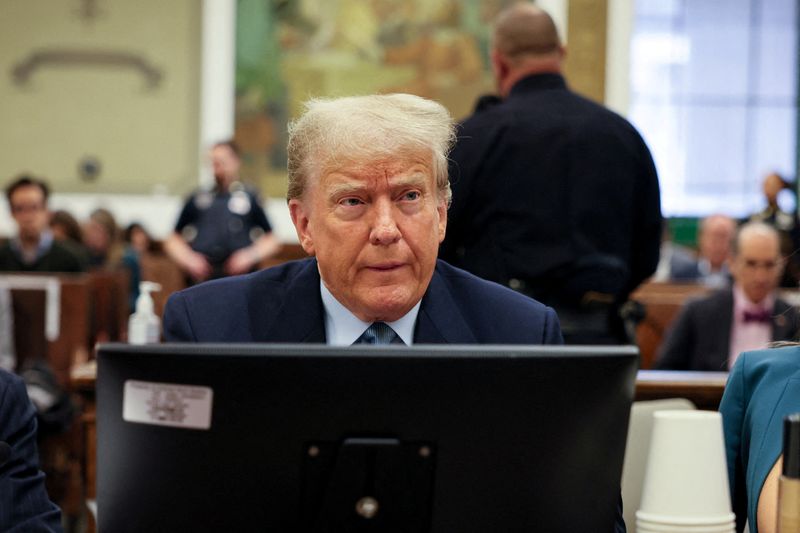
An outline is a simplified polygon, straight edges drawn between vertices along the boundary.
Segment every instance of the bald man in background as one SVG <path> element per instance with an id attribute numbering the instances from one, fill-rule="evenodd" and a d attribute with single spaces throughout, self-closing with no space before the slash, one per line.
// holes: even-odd
<path id="1" fill-rule="evenodd" d="M 779 234 L 771 226 L 758 222 L 751 222 L 741 226 L 734 241 L 729 263 L 734 282 L 732 287 L 718 290 L 706 296 L 688 301 L 683 307 L 668 331 L 658 353 L 655 369 L 663 370 L 727 371 L 741 352 L 766 348 L 771 341 L 797 340 L 800 329 L 800 313 L 789 303 L 781 299 L 776 291 L 785 259 L 781 256 Z"/>
<path id="2" fill-rule="evenodd" d="M 439 257 L 481 277 L 498 282 L 546 303 L 557 310 L 566 343 L 616 344 L 628 342 L 618 311 L 630 292 L 655 271 L 659 257 L 661 218 L 658 179 L 650 153 L 640 135 L 624 118 L 570 91 L 561 72 L 566 52 L 550 15 L 529 3 L 519 3 L 501 12 L 496 20 L 491 58 L 500 102 L 482 107 L 462 124 L 451 157 L 450 176 L 454 199 L 448 214 L 448 229 Z"/>

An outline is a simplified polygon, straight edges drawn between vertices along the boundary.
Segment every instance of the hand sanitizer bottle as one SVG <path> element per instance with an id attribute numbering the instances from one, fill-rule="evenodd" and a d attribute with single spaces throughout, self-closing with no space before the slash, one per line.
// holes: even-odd
<path id="1" fill-rule="evenodd" d="M 159 317 L 155 314 L 153 301 L 150 293 L 162 290 L 158 283 L 143 281 L 139 285 L 140 293 L 136 302 L 136 311 L 130 316 L 128 326 L 128 340 L 130 344 L 143 344 L 158 343 L 160 340 L 161 326 Z"/>

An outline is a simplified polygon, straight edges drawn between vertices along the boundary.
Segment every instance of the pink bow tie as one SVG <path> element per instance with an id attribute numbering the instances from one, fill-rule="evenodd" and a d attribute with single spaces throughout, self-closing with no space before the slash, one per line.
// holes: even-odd
<path id="1" fill-rule="evenodd" d="M 769 323 L 771 320 L 771 313 L 765 309 L 750 311 L 746 309 L 743 313 L 743 318 L 745 323 L 752 322 L 756 322 Z"/>

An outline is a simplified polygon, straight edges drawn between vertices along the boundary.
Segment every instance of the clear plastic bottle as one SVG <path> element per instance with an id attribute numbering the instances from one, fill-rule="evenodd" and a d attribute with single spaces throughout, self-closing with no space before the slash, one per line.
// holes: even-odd
<path id="1" fill-rule="evenodd" d="M 146 344 L 157 343 L 160 341 L 161 329 L 160 318 L 154 313 L 154 306 L 151 293 L 161 290 L 161 286 L 157 283 L 146 281 L 142 281 L 139 285 L 140 293 L 136 302 L 136 311 L 130 316 L 128 326 L 128 342 L 131 344 Z"/>

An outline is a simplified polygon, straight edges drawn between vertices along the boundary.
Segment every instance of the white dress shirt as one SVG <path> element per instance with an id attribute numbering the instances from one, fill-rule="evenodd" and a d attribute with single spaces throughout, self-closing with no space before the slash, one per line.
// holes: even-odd
<path id="1" fill-rule="evenodd" d="M 353 344 L 371 324 L 371 322 L 364 322 L 354 315 L 331 294 L 322 281 L 320 281 L 320 289 L 325 315 L 325 331 L 328 345 L 343 346 L 348 346 Z M 421 302 L 420 301 L 405 315 L 396 321 L 386 322 L 395 332 L 406 345 L 410 346 L 413 342 L 413 333 Z"/>

